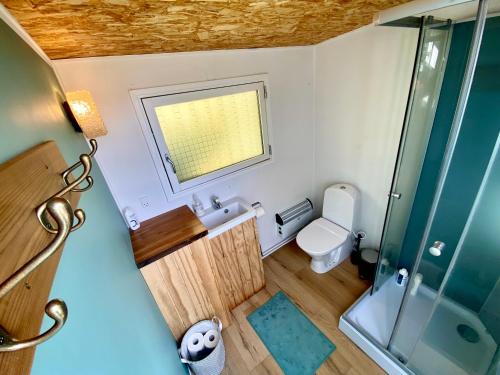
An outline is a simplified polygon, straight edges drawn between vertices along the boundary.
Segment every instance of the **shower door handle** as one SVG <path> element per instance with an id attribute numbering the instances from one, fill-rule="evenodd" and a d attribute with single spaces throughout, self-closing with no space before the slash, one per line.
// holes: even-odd
<path id="1" fill-rule="evenodd" d="M 435 241 L 432 246 L 428 249 L 430 254 L 437 257 L 438 256 L 440 256 L 444 250 L 446 246 L 446 245 L 444 242 L 440 241 Z"/>
<path id="2" fill-rule="evenodd" d="M 390 197 L 395 198 L 399 200 L 401 197 L 401 193 L 393 192 L 391 192 L 390 195 Z"/>

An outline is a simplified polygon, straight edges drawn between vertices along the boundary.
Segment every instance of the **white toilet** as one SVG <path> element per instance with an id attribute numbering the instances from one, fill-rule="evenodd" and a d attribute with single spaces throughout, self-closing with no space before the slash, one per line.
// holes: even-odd
<path id="1" fill-rule="evenodd" d="M 329 187 L 325 190 L 323 206 L 322 217 L 313 221 L 301 230 L 298 234 L 296 239 L 299 247 L 312 257 L 311 264 L 311 269 L 317 273 L 323 273 L 327 272 L 339 264 L 349 256 L 352 249 L 353 236 L 352 233 L 356 221 L 359 202 L 359 192 L 354 186 L 347 184 L 336 184 Z"/>

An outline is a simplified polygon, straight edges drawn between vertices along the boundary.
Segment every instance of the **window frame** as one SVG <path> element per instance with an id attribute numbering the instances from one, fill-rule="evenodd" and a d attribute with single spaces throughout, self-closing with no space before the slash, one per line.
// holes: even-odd
<path id="1" fill-rule="evenodd" d="M 221 180 L 232 177 L 272 161 L 272 149 L 270 137 L 270 122 L 268 104 L 268 88 L 267 75 L 262 74 L 250 76 L 216 80 L 135 90 L 131 90 L 130 94 L 152 158 L 159 177 L 168 200 L 193 192 Z M 249 91 L 257 91 L 263 149 L 263 154 L 239 162 L 184 182 L 179 181 L 172 166 L 167 162 L 166 157 L 171 157 L 154 109 L 157 106 L 173 104 Z"/>

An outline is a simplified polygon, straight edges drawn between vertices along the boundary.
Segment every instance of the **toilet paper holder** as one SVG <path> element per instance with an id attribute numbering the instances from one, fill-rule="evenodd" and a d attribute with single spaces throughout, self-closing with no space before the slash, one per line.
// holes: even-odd
<path id="1" fill-rule="evenodd" d="M 261 202 L 257 201 L 253 203 L 252 202 L 251 206 L 256 212 L 256 218 L 259 218 L 265 215 L 265 211 L 263 206 L 262 206 Z"/>

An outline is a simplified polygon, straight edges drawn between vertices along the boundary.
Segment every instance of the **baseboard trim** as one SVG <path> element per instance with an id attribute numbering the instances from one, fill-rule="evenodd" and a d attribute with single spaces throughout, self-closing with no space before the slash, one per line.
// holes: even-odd
<path id="1" fill-rule="evenodd" d="M 277 250 L 283 246 L 291 242 L 296 238 L 297 234 L 297 233 L 294 234 L 281 241 L 268 249 L 264 250 L 261 250 L 261 254 L 262 258 L 263 259 L 270 255 Z"/>

